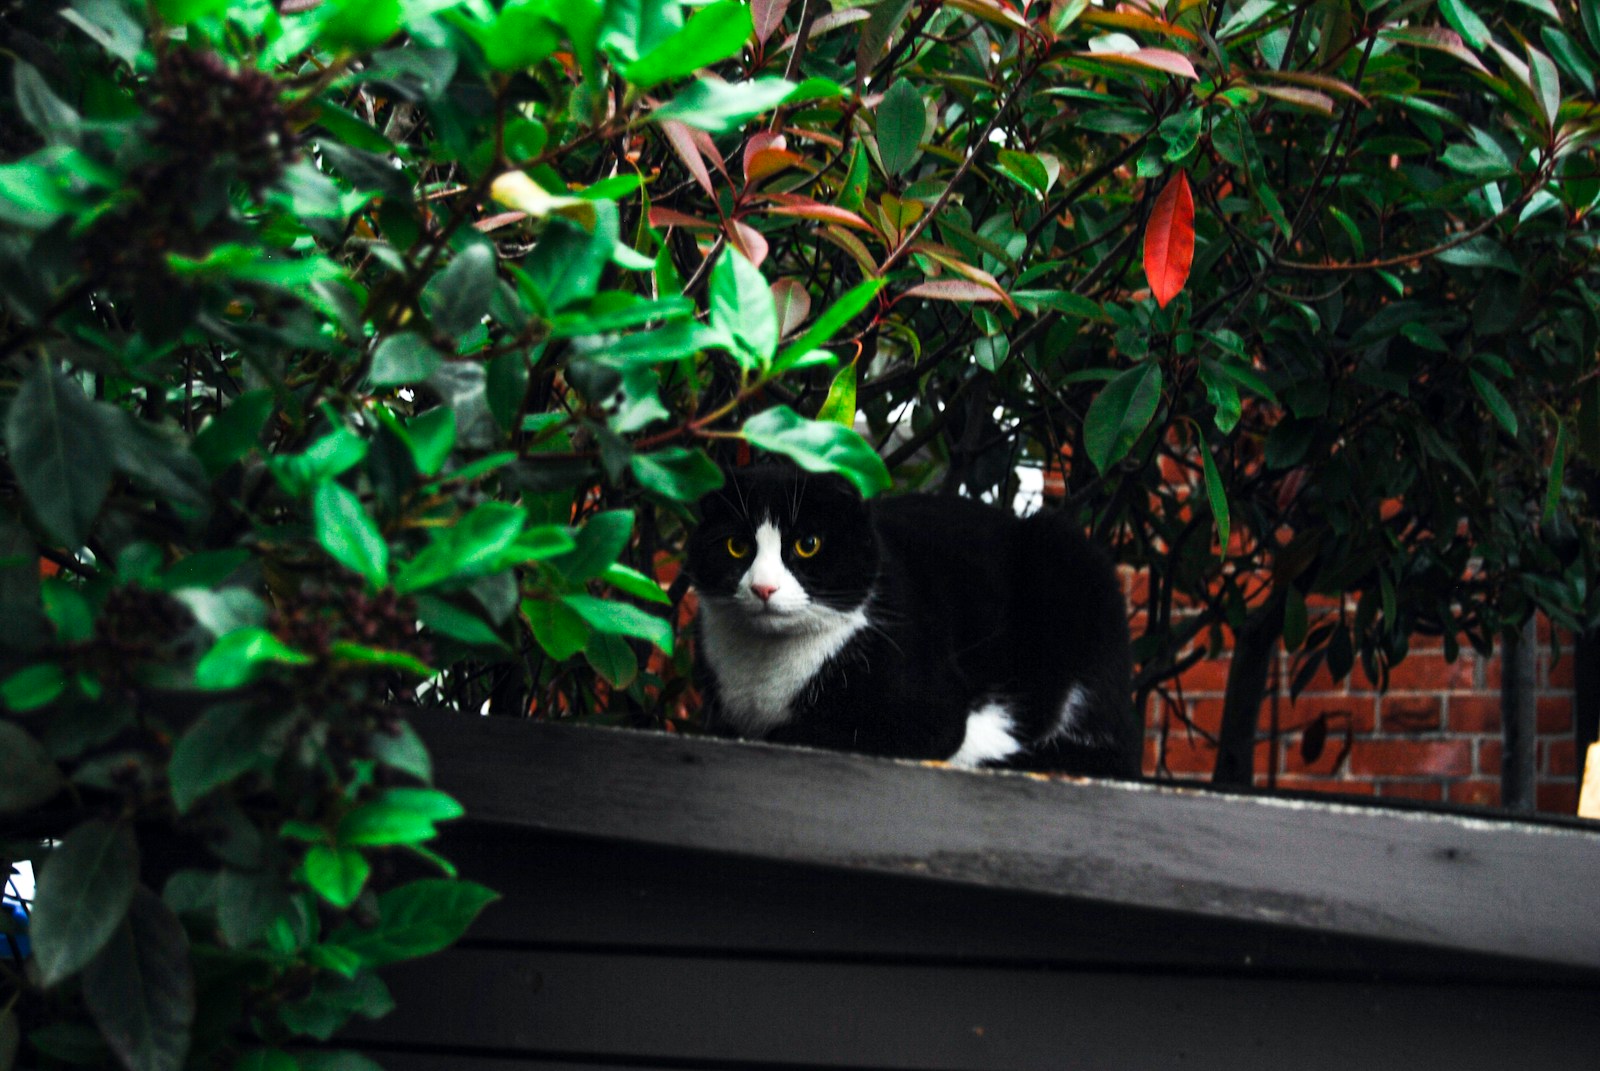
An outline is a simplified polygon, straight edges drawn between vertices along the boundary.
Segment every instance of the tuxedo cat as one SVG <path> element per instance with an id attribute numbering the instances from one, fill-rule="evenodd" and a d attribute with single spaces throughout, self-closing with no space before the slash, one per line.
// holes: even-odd
<path id="1" fill-rule="evenodd" d="M 968 499 L 912 495 L 864 501 L 847 481 L 772 462 L 733 471 L 724 487 L 701 501 L 701 521 L 689 540 L 687 570 L 699 594 L 698 669 L 710 725 L 723 734 L 896 757 L 945 760 L 967 767 L 993 766 L 1132 777 L 1140 773 L 1141 730 L 1130 699 L 1131 663 L 1124 602 L 1110 561 L 1062 516 L 1045 512 L 1023 520 Z"/>

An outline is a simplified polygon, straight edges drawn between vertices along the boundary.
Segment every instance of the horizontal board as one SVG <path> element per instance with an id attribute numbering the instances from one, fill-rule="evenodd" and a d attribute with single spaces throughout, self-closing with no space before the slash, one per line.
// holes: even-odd
<path id="1" fill-rule="evenodd" d="M 1219 794 L 1158 786 L 961 771 L 801 749 L 494 719 L 419 713 L 414 720 L 435 756 L 438 783 L 459 796 L 476 819 L 541 831 L 1034 893 L 1150 910 L 1600 969 L 1600 915 L 1592 910 L 1593 889 L 1600 888 L 1600 833 L 1593 828 Z"/>
<path id="2" fill-rule="evenodd" d="M 981 969 L 458 949 L 388 974 L 403 1013 L 357 1027 L 343 1042 L 377 1051 L 426 1044 L 432 1051 L 649 1065 L 922 1068 L 932 1071 L 1047 1071 L 1177 1067 L 1233 1071 L 1241 1066 L 1346 1071 L 1352 1067 L 1447 1067 L 1454 1070 L 1587 1066 L 1595 992 L 1528 985 L 1490 987 L 1226 978 L 1189 974 Z"/>
<path id="3" fill-rule="evenodd" d="M 1021 966 L 1120 965 L 1259 974 L 1510 981 L 1600 981 L 1600 975 L 1553 966 L 1222 919 L 1197 923 L 1192 915 L 1006 890 L 589 838 L 575 838 L 471 821 L 451 824 L 440 849 L 464 874 L 502 894 L 475 923 L 468 941 L 492 947 L 588 948 L 605 951 L 693 949 L 731 955 L 804 957 L 818 960 L 990 964 Z"/>

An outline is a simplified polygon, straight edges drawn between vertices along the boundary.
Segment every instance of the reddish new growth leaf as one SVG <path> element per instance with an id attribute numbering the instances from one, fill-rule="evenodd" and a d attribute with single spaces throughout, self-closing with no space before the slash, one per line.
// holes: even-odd
<path id="1" fill-rule="evenodd" d="M 1147 225 L 1144 246 L 1145 271 L 1151 290 L 1159 305 L 1164 308 L 1185 286 L 1192 263 L 1194 248 L 1194 206 L 1185 171 L 1179 169 L 1158 196 Z"/>

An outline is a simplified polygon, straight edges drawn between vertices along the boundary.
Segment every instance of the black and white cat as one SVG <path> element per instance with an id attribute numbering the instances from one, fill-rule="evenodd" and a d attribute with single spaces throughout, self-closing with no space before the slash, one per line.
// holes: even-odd
<path id="1" fill-rule="evenodd" d="M 914 495 L 865 501 L 844 478 L 812 474 L 775 462 L 734 470 L 723 488 L 701 501 L 702 518 L 689 542 L 688 571 L 699 595 L 698 640 L 699 676 L 711 726 L 724 734 L 896 757 L 946 760 L 965 767 L 992 766 L 1131 777 L 1139 774 L 1141 730 L 1130 699 L 1131 663 L 1124 602 L 1111 562 L 1062 516 L 1045 512 L 1023 520 L 972 500 Z"/>

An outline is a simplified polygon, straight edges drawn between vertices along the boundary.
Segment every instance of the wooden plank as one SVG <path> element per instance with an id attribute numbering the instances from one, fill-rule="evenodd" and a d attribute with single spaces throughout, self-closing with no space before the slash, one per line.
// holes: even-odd
<path id="1" fill-rule="evenodd" d="M 1146 908 L 1594 968 L 1600 967 L 1600 916 L 1591 910 L 1593 889 L 1600 888 L 1600 834 L 1588 828 L 1205 793 L 1143 784 L 1049 780 L 1021 775 L 966 772 L 799 749 L 485 718 L 424 714 L 414 720 L 434 753 L 439 781 L 479 819 L 546 831 L 948 881 Z"/>
<path id="2" fill-rule="evenodd" d="M 478 1052 L 555 1060 L 711 1065 L 927 1069 L 931 1071 L 1051 1071 L 1171 1067 L 1233 1071 L 1241 1066 L 1346 1071 L 1353 1067 L 1440 1067 L 1460 1071 L 1587 1066 L 1595 991 L 1531 986 L 1477 987 L 1250 979 L 1162 973 L 969 969 L 658 956 L 499 952 L 459 949 L 392 973 L 390 980 L 404 1013 L 376 1023 L 361 1022 L 342 1043 L 399 1048 L 422 1042 L 440 1052 Z"/>
<path id="3" fill-rule="evenodd" d="M 449 825 L 441 850 L 467 876 L 501 893 L 475 924 L 468 941 L 498 947 L 670 952 L 687 948 L 745 956 L 765 954 L 845 961 L 907 962 L 1045 967 L 1108 965 L 1302 975 L 1493 981 L 1596 981 L 1600 975 L 1562 967 L 1224 919 L 1197 920 L 1191 915 L 1009 890 L 588 838 L 573 838 L 469 821 Z"/>

